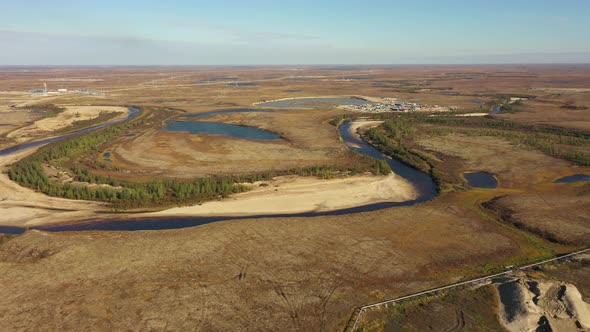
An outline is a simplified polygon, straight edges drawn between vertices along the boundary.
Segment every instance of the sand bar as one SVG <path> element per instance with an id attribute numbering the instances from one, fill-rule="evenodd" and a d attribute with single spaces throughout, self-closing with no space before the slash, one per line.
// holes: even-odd
<path id="1" fill-rule="evenodd" d="M 281 214 L 327 211 L 331 211 L 382 202 L 398 202 L 416 199 L 416 193 L 412 184 L 403 178 L 393 173 L 387 176 L 380 176 L 366 175 L 324 180 L 312 177 L 286 176 L 278 177 L 269 182 L 265 182 L 263 187 L 260 182 L 256 183 L 251 191 L 234 195 L 224 200 L 204 203 L 200 205 L 174 208 L 145 215 L 147 216 L 231 216 Z"/>

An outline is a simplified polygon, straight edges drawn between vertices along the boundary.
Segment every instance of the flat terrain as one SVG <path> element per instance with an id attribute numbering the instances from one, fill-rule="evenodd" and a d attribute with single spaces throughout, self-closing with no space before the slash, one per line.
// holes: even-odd
<path id="1" fill-rule="evenodd" d="M 417 205 L 339 216 L 272 218 L 224 221 L 186 229 L 126 232 L 74 232 L 52 233 L 31 230 L 21 235 L 0 237 L 0 309 L 0 325 L 8 330 L 94 330 L 150 329 L 158 330 L 343 331 L 355 307 L 442 285 L 587 246 L 589 192 L 584 184 L 553 184 L 554 179 L 573 174 L 590 174 L 589 167 L 543 150 L 510 137 L 483 135 L 483 127 L 465 126 L 450 132 L 451 126 L 423 122 L 415 127 L 415 137 L 403 141 L 421 154 L 430 157 L 449 189 L 432 201 Z M 519 124 L 564 128 L 567 142 L 556 151 L 576 150 L 583 156 L 589 153 L 586 139 L 590 124 L 590 69 L 589 65 L 537 66 L 458 66 L 266 67 L 40 68 L 24 71 L 18 68 L 0 69 L 0 143 L 3 148 L 14 144 L 13 135 L 24 141 L 47 136 L 64 125 L 61 121 L 46 131 L 31 131 L 34 121 L 47 121 L 44 116 L 19 107 L 36 103 L 96 110 L 138 105 L 149 113 L 139 126 L 127 129 L 120 137 L 97 145 L 92 152 L 73 161 L 58 160 L 64 168 L 69 162 L 98 174 L 133 183 L 151 179 L 187 180 L 200 176 L 247 175 L 312 166 L 350 167 L 367 162 L 345 148 L 330 120 L 352 112 L 336 107 L 302 110 L 268 109 L 266 113 L 219 114 L 205 120 L 258 127 L 281 135 L 281 141 L 265 142 L 161 130 L 168 118 L 223 109 L 252 108 L 260 101 L 299 97 L 340 96 L 388 97 L 451 108 L 468 113 L 488 113 L 493 104 L 514 96 L 528 98 L 510 112 L 493 115 L 493 119 Z M 294 206 L 320 210 L 376 201 L 406 200 L 415 196 L 413 190 L 398 177 L 361 174 L 353 177 L 336 176 L 334 180 L 291 176 L 258 181 L 253 191 L 190 207 L 176 207 L 161 214 L 183 215 L 277 211 Z M 135 219 L 138 214 L 114 212 L 106 203 L 52 198 L 11 181 L 6 173 L 11 164 L 35 151 L 27 150 L 0 158 L 0 226 L 30 226 L 102 218 Z M 391 329 L 422 330 L 436 327 L 493 330 L 502 326 L 495 318 L 499 307 L 492 286 L 438 304 L 434 302 L 381 316 L 369 316 L 364 326 L 369 330 Z M 586 272 L 558 268 L 536 277 L 575 284 L 587 300 Z M 488 171 L 500 181 L 497 189 L 474 189 L 464 185 L 463 172 Z M 66 84 L 69 90 L 86 89 L 101 92 L 94 95 L 80 93 L 33 95 L 28 90 L 42 87 L 46 81 L 50 90 Z M 313 195 L 320 204 L 307 202 L 305 195 Z M 104 152 L 110 152 L 111 164 L 104 161 Z M 369 120 L 388 120 L 377 116 Z"/>
<path id="2" fill-rule="evenodd" d="M 170 132 L 159 129 L 150 130 L 124 142 L 122 145 L 104 148 L 113 151 L 115 166 L 150 174 L 158 174 L 171 177 L 190 177 L 217 174 L 245 174 L 258 172 L 262 170 L 277 171 L 300 167 L 338 163 L 347 163 L 348 152 L 342 144 L 334 127 L 328 124 L 328 120 L 336 116 L 333 111 L 317 112 L 294 110 L 290 112 L 279 112 L 236 114 L 203 118 L 203 121 L 218 121 L 226 123 L 252 126 L 278 133 L 283 137 L 279 142 L 265 142 L 249 140 L 241 140 L 215 135 L 192 135 L 188 133 Z"/>
<path id="3" fill-rule="evenodd" d="M 289 176 L 277 177 L 272 180 L 253 184 L 251 191 L 234 195 L 227 199 L 213 202 L 207 202 L 194 206 L 173 208 L 149 214 L 146 216 L 202 216 L 219 215 L 223 216 L 281 214 L 331 211 L 384 202 L 400 202 L 414 200 L 417 196 L 413 185 L 398 175 L 392 174 L 387 176 L 358 176 L 336 179 L 320 180 L 313 178 L 303 178 L 295 176 Z M 293 204 L 294 200 L 298 204 Z"/>
<path id="4" fill-rule="evenodd" d="M 3 173 L 0 176 L 0 205 L 2 212 L 0 216 L 1 224 L 7 226 L 31 226 L 37 224 L 57 223 L 88 218 L 89 211 L 110 211 L 110 209 L 102 204 L 96 202 L 73 200 L 51 197 L 20 186 L 16 183 L 10 180 L 7 174 Z M 22 152 L 5 156 L 0 156 L 0 165 L 7 165 L 25 156 L 28 152 Z"/>
<path id="5" fill-rule="evenodd" d="M 587 254 L 571 261 L 547 265 L 509 279 L 497 279 L 492 284 L 466 289 L 457 289 L 435 297 L 415 299 L 395 304 L 391 307 L 368 312 L 360 327 L 361 331 L 445 331 L 458 330 L 481 331 L 512 331 L 547 330 L 548 325 L 554 331 L 570 331 L 583 330 L 590 324 L 589 281 L 590 266 Z"/>
<path id="6" fill-rule="evenodd" d="M 400 208 L 339 217 L 267 219 L 221 222 L 188 229 L 147 232 L 120 232 L 46 233 L 31 231 L 0 246 L 0 282 L 11 285 L 0 290 L 0 324 L 6 328 L 93 329 L 145 329 L 149 328 L 223 330 L 272 330 L 279 326 L 284 330 L 332 330 L 348 321 L 351 308 L 360 304 L 429 287 L 456 279 L 455 275 L 466 273 L 463 267 L 481 265 L 527 254 L 514 235 L 492 224 L 480 220 L 474 212 L 441 202 L 413 208 Z"/>
<path id="7" fill-rule="evenodd" d="M 382 312 L 375 312 L 367 315 L 370 323 L 362 327 L 362 331 L 374 331 L 378 330 L 389 331 L 442 331 L 506 331 L 497 319 L 498 311 L 497 306 L 498 294 L 492 285 L 469 291 L 454 292 L 442 298 L 430 301 L 424 300 L 417 304 L 411 303 L 395 306 L 386 314 Z"/>
<path id="8" fill-rule="evenodd" d="M 501 187 L 514 189 L 519 188 L 533 187 L 537 185 L 550 183 L 561 173 L 569 169 L 570 164 L 565 161 L 545 156 L 541 153 L 517 146 L 501 138 L 484 136 L 445 135 L 419 139 L 418 143 L 426 149 L 458 157 L 464 161 L 462 169 L 456 169 L 457 172 L 485 171 L 497 175 Z"/>
<path id="9" fill-rule="evenodd" d="M 590 245 L 590 196 L 586 194 L 582 195 L 559 195 L 553 194 L 521 195 L 508 195 L 497 198 L 487 203 L 487 207 L 495 211 L 507 222 L 557 242 L 567 244 Z"/>
<path id="10" fill-rule="evenodd" d="M 66 106 L 64 111 L 52 117 L 48 117 L 35 121 L 30 124 L 10 132 L 5 136 L 9 138 L 15 138 L 15 142 L 20 142 L 52 133 L 67 128 L 77 121 L 86 121 L 97 118 L 100 114 L 115 113 L 121 118 L 128 113 L 127 109 L 123 107 L 88 106 Z"/>

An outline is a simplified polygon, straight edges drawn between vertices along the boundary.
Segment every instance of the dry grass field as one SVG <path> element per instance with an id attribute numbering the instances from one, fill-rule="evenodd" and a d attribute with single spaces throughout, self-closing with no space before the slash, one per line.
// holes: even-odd
<path id="1" fill-rule="evenodd" d="M 568 244 L 574 244 L 586 246 L 590 245 L 590 198 L 587 194 L 581 195 L 575 195 L 564 193 L 558 194 L 554 192 L 545 194 L 511 195 L 503 196 L 486 203 L 488 207 L 496 212 L 505 221 L 556 242 Z"/>
<path id="2" fill-rule="evenodd" d="M 32 231 L 11 240 L 0 247 L 0 282 L 11 285 L 0 290 L 0 324 L 8 329 L 31 328 L 133 329 L 272 330 L 328 330 L 341 329 L 355 306 L 449 282 L 473 272 L 471 268 L 522 259 L 536 251 L 533 245 L 523 243 L 519 236 L 495 224 L 482 220 L 474 211 L 442 201 L 416 207 L 337 217 L 275 219 L 222 222 L 189 229 L 134 232 L 45 233 Z"/>
<path id="3" fill-rule="evenodd" d="M 507 265 L 520 264 L 587 246 L 590 228 L 588 190 L 581 184 L 552 184 L 553 179 L 572 174 L 590 173 L 590 169 L 500 137 L 454 134 L 417 136 L 414 147 L 437 158 L 449 178 L 459 181 L 465 171 L 488 171 L 500 181 L 498 189 L 473 189 L 456 182 L 457 190 L 443 193 L 432 201 L 416 205 L 338 216 L 271 218 L 223 221 L 185 229 L 152 231 L 72 232 L 55 233 L 32 230 L 21 235 L 0 237 L 0 305 L 0 329 L 13 330 L 154 330 L 343 331 L 354 307 L 407 294 L 494 271 Z M 478 105 L 509 97 L 527 97 L 517 112 L 496 114 L 492 118 L 524 124 L 552 125 L 587 133 L 590 124 L 590 65 L 544 66 L 489 66 L 239 67 L 53 68 L 0 68 L 0 147 L 14 145 L 9 132 L 33 133 L 26 128 L 45 117 L 22 107 L 43 104 L 90 106 L 137 106 L 154 115 L 161 110 L 172 117 L 223 109 L 254 108 L 254 103 L 283 98 L 333 96 L 390 97 L 427 104 L 458 107 L 461 112 L 489 112 L 489 105 Z M 317 165 L 348 166 L 363 162 L 345 148 L 330 120 L 349 112 L 335 107 L 304 110 L 269 109 L 264 113 L 239 113 L 216 115 L 205 120 L 258 127 L 282 135 L 280 141 L 266 142 L 162 130 L 165 118 L 132 129 L 134 136 L 122 137 L 101 144 L 93 155 L 78 162 L 96 173 L 134 182 L 154 178 L 192 178 L 197 176 L 242 175 Z M 0 209 L 11 212 L 0 217 L 0 226 L 38 225 L 114 216 L 106 204 L 55 198 L 19 186 L 0 173 Z M 474 313 L 465 312 L 465 326 L 474 331 L 494 324 L 493 300 L 485 289 L 475 294 L 459 295 L 452 304 L 428 304 L 424 324 L 436 325 L 442 317 L 454 317 L 464 303 L 473 303 Z M 405 316 L 392 313 L 367 320 L 367 330 L 408 326 L 404 320 L 423 316 L 425 307 L 407 308 Z M 91 89 L 105 94 L 30 95 L 29 90 L 42 88 L 45 81 L 49 88 Z M 32 152 L 28 150 L 15 155 L 0 156 L 1 171 Z M 111 152 L 112 168 L 97 167 L 106 151 Z M 52 136 L 50 132 L 19 137 L 23 141 Z M 121 213 L 116 218 L 134 218 L 138 215 Z M 444 323 L 453 328 L 455 320 Z"/>
<path id="4" fill-rule="evenodd" d="M 412 302 L 399 303 L 392 307 L 373 311 L 367 314 L 366 323 L 362 322 L 360 330 L 365 331 L 441 331 L 458 330 L 481 331 L 506 331 L 507 329 L 500 317 L 504 316 L 499 288 L 503 284 L 510 283 L 514 280 L 497 280 L 492 284 L 471 288 L 454 290 L 440 296 L 416 299 Z M 575 308 L 571 306 L 572 302 L 567 303 L 569 311 L 564 312 L 564 293 L 573 289 L 572 284 L 579 291 L 582 301 L 588 303 L 590 299 L 590 262 L 587 255 L 566 262 L 556 263 L 519 274 L 516 280 L 522 284 L 529 285 L 539 293 L 529 304 L 542 306 L 545 310 L 536 315 L 544 314 L 549 320 L 553 331 L 567 331 L 584 330 L 584 328 L 576 328 L 576 322 L 583 322 L 587 324 L 589 311 L 584 310 L 584 303 L 580 302 Z M 560 285 L 561 295 L 555 296 L 553 287 L 546 289 L 550 285 Z M 525 308 L 525 312 L 517 312 L 516 316 L 520 318 L 527 314 L 534 316 L 534 312 L 527 313 Z M 531 317 L 531 323 L 536 323 L 535 317 Z M 510 327 L 518 329 L 519 325 Z M 516 298 L 514 304 L 519 303 Z M 516 323 L 523 323 L 517 319 Z M 519 327 L 525 329 L 525 325 Z"/>
<path id="5" fill-rule="evenodd" d="M 238 113 L 230 115 L 220 115 L 204 118 L 205 121 L 215 121 L 227 123 L 252 126 L 281 134 L 282 139 L 277 142 L 265 142 L 249 140 L 241 140 L 215 135 L 193 135 L 181 132 L 171 132 L 155 129 L 147 131 L 116 146 L 106 146 L 105 150 L 113 151 L 113 161 L 115 166 L 150 174 L 159 174 L 171 177 L 189 177 L 219 174 L 249 174 L 267 170 L 272 171 L 288 170 L 292 168 L 339 163 L 344 164 L 350 163 L 351 155 L 340 141 L 337 132 L 327 121 L 338 115 L 333 111 L 317 112 L 305 110 L 258 113 Z"/>
<path id="6" fill-rule="evenodd" d="M 456 172 L 483 171 L 497 175 L 501 187 L 505 188 L 518 189 L 532 188 L 539 185 L 551 182 L 561 174 L 570 171 L 570 164 L 565 161 L 549 157 L 539 152 L 526 149 L 515 145 L 498 137 L 480 136 L 475 137 L 458 135 L 447 135 L 424 138 L 420 139 L 418 143 L 428 150 L 458 157 L 463 161 L 463 168 L 456 168 Z"/>

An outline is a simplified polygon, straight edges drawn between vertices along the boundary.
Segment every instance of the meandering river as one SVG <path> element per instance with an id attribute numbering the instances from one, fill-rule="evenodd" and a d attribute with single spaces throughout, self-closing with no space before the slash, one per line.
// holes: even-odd
<path id="1" fill-rule="evenodd" d="M 30 142 L 25 143 L 17 145 L 1 150 L 0 151 L 0 156 L 4 155 L 8 155 L 18 151 L 47 144 L 65 139 L 65 138 L 89 132 L 111 125 L 117 124 L 132 119 L 140 114 L 140 109 L 133 107 L 128 107 L 129 113 L 126 118 L 97 125 L 62 135 Z"/>
<path id="2" fill-rule="evenodd" d="M 104 230 L 117 231 L 155 230 L 185 228 L 225 220 L 264 218 L 293 217 L 308 217 L 349 214 L 402 206 L 408 206 L 427 201 L 433 198 L 437 195 L 436 185 L 429 175 L 382 154 L 376 148 L 362 140 L 357 133 L 350 131 L 352 122 L 345 122 L 339 128 L 339 133 L 344 144 L 352 151 L 374 158 L 387 161 L 394 173 L 405 178 L 416 188 L 417 198 L 409 201 L 401 202 L 389 202 L 379 203 L 332 211 L 289 214 L 236 216 L 192 217 L 133 218 L 128 214 L 121 218 L 113 219 L 88 220 L 74 223 L 51 225 L 34 227 L 34 229 L 57 232 L 64 231 Z M 73 133 L 53 138 L 49 141 L 45 140 L 25 144 L 0 151 L 0 153 L 7 154 L 24 149 L 56 141 L 73 135 L 90 131 L 122 121 L 118 121 L 97 126 Z M 25 228 L 0 226 L 0 233 L 19 233 L 24 232 Z M 137 115 L 140 110 L 129 108 L 134 111 L 129 115 L 128 119 Z"/>

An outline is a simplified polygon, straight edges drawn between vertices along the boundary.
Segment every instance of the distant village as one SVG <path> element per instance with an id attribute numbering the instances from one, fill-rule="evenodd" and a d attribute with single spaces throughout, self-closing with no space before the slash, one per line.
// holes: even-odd
<path id="1" fill-rule="evenodd" d="M 384 98 L 380 98 L 378 102 L 370 102 L 366 104 L 358 104 L 344 105 L 343 108 L 360 112 L 372 112 L 376 113 L 383 112 L 420 112 L 418 111 L 427 112 L 442 112 L 456 110 L 456 107 L 446 107 L 435 105 L 420 104 L 415 102 L 408 102 L 400 101 L 396 98 L 391 98 L 388 97 Z"/>
<path id="2" fill-rule="evenodd" d="M 66 88 L 59 88 L 55 90 L 49 90 L 45 82 L 42 89 L 35 89 L 31 90 L 31 94 L 37 95 L 41 94 L 42 95 L 47 95 L 70 94 L 79 94 L 99 96 L 104 96 L 105 94 L 103 92 L 94 90 L 85 89 L 81 89 L 69 90 Z"/>

